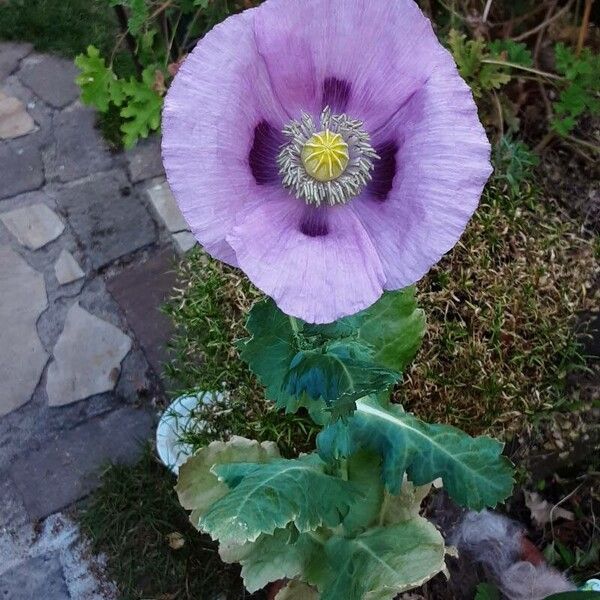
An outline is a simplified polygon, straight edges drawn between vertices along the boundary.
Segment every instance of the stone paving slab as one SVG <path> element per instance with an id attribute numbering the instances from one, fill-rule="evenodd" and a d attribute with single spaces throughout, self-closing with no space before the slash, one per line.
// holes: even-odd
<path id="1" fill-rule="evenodd" d="M 0 220 L 17 239 L 21 245 L 33 250 L 38 250 L 61 235 L 65 228 L 64 224 L 54 212 L 45 204 L 40 203 L 22 207 L 0 214 Z"/>
<path id="2" fill-rule="evenodd" d="M 15 73 L 5 79 L 0 85 L 0 88 L 4 94 L 18 99 L 26 108 L 28 114 L 34 119 L 36 126 L 32 133 L 27 134 L 27 139 L 36 143 L 39 148 L 51 143 L 53 143 L 52 119 L 56 111 L 46 104 L 21 82 Z"/>
<path id="3" fill-rule="evenodd" d="M 114 600 L 117 596 L 114 586 L 95 577 L 102 569 L 80 538 L 76 525 L 56 511 L 71 505 L 91 491 L 99 482 L 98 474 L 107 461 L 134 461 L 140 450 L 138 442 L 153 437 L 154 409 L 163 393 L 159 378 L 172 323 L 156 309 L 170 292 L 175 277 L 171 267 L 174 246 L 180 249 L 192 244 L 189 233 L 167 218 L 164 224 L 145 197 L 146 188 L 164 182 L 159 136 L 152 137 L 126 153 L 112 153 L 96 128 L 94 110 L 81 106 L 73 79 L 77 71 L 72 63 L 60 58 L 31 53 L 31 46 L 0 43 L 0 382 L 0 523 L 0 582 L 10 581 L 9 598 L 21 600 L 14 590 L 28 598 L 55 600 Z M 44 574 L 45 589 L 38 591 L 35 579 L 21 583 L 33 569 Z M 106 278 L 114 295 L 107 292 Z"/>
<path id="4" fill-rule="evenodd" d="M 59 513 L 51 516 L 41 523 L 14 522 L 6 526 L 0 526 L 0 580 L 10 591 L 9 595 L 0 597 L 12 599 L 13 589 L 7 584 L 9 572 L 11 584 L 17 582 L 19 573 L 31 574 L 32 565 L 46 574 L 48 570 L 37 566 L 35 562 L 38 558 L 50 557 L 59 563 L 60 571 L 55 565 L 48 565 L 67 587 L 69 600 L 117 600 L 117 588 L 102 575 L 106 560 L 104 556 L 94 556 L 87 542 L 82 539 L 78 526 L 67 516 Z M 56 600 L 45 590 L 39 595 L 26 596 L 27 600 Z"/>
<path id="5" fill-rule="evenodd" d="M 24 259 L 7 246 L 0 246 L 0 417 L 11 412 L 29 401 L 37 385 L 48 357 L 40 341 L 36 327 L 39 316 L 47 308 L 47 298 L 43 276 L 30 267 Z"/>
<path id="6" fill-rule="evenodd" d="M 166 181 L 163 181 L 151 187 L 147 191 L 147 195 L 150 203 L 158 217 L 163 223 L 169 232 L 174 233 L 188 230 L 188 226 Z"/>
<path id="7" fill-rule="evenodd" d="M 164 175 L 160 146 L 161 142 L 160 136 L 154 135 L 146 139 L 141 140 L 131 149 L 126 151 L 125 155 L 127 162 L 129 175 L 132 182 L 137 183 L 149 179 Z"/>
<path id="8" fill-rule="evenodd" d="M 13 462 L 9 469 L 9 476 L 21 495 L 28 513 L 33 520 L 42 519 L 72 504 L 90 493 L 97 486 L 100 470 L 107 462 L 126 463 L 135 461 L 140 455 L 141 443 L 152 435 L 153 415 L 147 411 L 130 407 L 124 407 L 92 420 L 65 432 L 41 448 L 19 458 Z"/>
<path id="9" fill-rule="evenodd" d="M 73 62 L 53 55 L 39 55 L 35 54 L 28 57 L 22 61 L 19 76 L 22 82 L 46 103 L 56 108 L 62 108 L 71 103 L 79 97 L 79 88 L 75 83 L 75 79 L 79 71 Z"/>
<path id="10" fill-rule="evenodd" d="M 185 254 L 194 248 L 198 243 L 195 237 L 190 231 L 184 231 L 173 234 L 173 238 L 175 246 L 177 250 L 180 254 Z"/>
<path id="11" fill-rule="evenodd" d="M 10 197 L 20 193 L 37 189 L 44 183 L 44 173 L 42 159 L 39 147 L 35 140 L 30 140 L 29 136 L 9 142 L 0 143 L 0 199 Z"/>
<path id="12" fill-rule="evenodd" d="M 107 288 L 123 310 L 129 323 L 141 345 L 148 360 L 156 373 L 162 373 L 164 364 L 168 359 L 167 345 L 174 331 L 171 319 L 160 311 L 161 305 L 166 301 L 176 282 L 176 274 L 174 268 L 174 254 L 166 249 L 142 264 L 127 268 L 107 282 Z"/>
<path id="13" fill-rule="evenodd" d="M 52 554 L 28 559 L 2 575 L 0 579 L 0 598 L 8 600 L 32 600 L 36 599 L 61 600 L 71 600 L 65 580 L 61 563 L 57 555 Z"/>
<path id="14" fill-rule="evenodd" d="M 10 139 L 20 137 L 29 133 L 35 129 L 35 122 L 27 110 L 24 104 L 17 98 L 6 94 L 0 91 L 0 139 Z"/>
<path id="15" fill-rule="evenodd" d="M 131 349 L 132 344 L 131 339 L 118 328 L 88 312 L 75 303 L 68 311 L 63 330 L 54 348 L 52 361 L 49 366 L 47 376 L 47 388 L 48 402 L 50 406 L 61 406 L 85 399 L 91 396 L 113 390 L 118 380 L 122 361 Z"/>
<path id="16" fill-rule="evenodd" d="M 58 192 L 56 198 L 59 205 L 82 244 L 84 252 L 88 255 L 95 269 L 99 269 L 124 256 L 151 244 L 158 240 L 154 222 L 136 194 L 132 190 L 123 172 L 118 169 L 67 185 Z"/>
<path id="17" fill-rule="evenodd" d="M 96 116 L 92 109 L 76 105 L 55 115 L 52 124 L 55 142 L 49 146 L 44 155 L 45 170 L 47 179 L 53 181 L 67 182 L 82 178 L 95 173 L 111 169 L 115 164 L 115 159 L 101 135 L 95 127 Z"/>
<path id="18" fill-rule="evenodd" d="M 82 278 L 86 275 L 69 250 L 63 249 L 60 254 L 54 266 L 55 275 L 59 284 L 62 285 L 66 285 Z"/>
<path id="19" fill-rule="evenodd" d="M 0 81 L 1 81 L 17 69 L 21 60 L 32 52 L 33 48 L 32 44 L 26 43 L 4 42 L 0 44 Z"/>

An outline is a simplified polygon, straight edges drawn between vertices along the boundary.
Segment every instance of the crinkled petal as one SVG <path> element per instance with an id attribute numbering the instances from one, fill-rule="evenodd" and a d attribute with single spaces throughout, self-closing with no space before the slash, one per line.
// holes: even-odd
<path id="1" fill-rule="evenodd" d="M 274 171 L 269 165 L 262 172 L 249 165 L 250 152 L 254 145 L 257 126 L 263 138 L 265 129 L 279 132 L 287 118 L 272 92 L 268 74 L 262 62 L 257 60 L 253 29 L 254 11 L 246 11 L 217 26 L 203 38 L 181 67 L 167 95 L 163 115 L 163 158 L 170 187 L 192 231 L 210 254 L 231 264 L 236 264 L 235 254 L 225 240 L 226 234 L 233 226 L 239 211 L 261 202 L 263 197 L 262 181 Z M 259 156 L 269 153 L 270 141 L 260 138 Z"/>
<path id="2" fill-rule="evenodd" d="M 484 186 L 491 172 L 489 143 L 479 120 L 470 89 L 459 76 L 449 54 L 427 81 L 387 126 L 374 135 L 375 146 L 397 147 L 394 161 L 396 169 L 392 184 L 388 187 L 390 171 L 386 169 L 378 182 L 350 204 L 360 219 L 376 247 L 383 264 L 386 276 L 385 289 L 398 289 L 416 282 L 456 244 L 476 208 Z"/>
<path id="3" fill-rule="evenodd" d="M 333 98 L 339 101 L 339 93 L 348 90 L 348 100 L 340 104 L 352 117 L 363 120 L 371 130 L 379 127 L 424 83 L 431 72 L 442 49 L 429 22 L 413 0 L 312 0 L 305 2 L 294 0 L 268 0 L 256 10 L 255 28 L 257 45 L 261 56 L 267 66 L 275 93 L 291 117 L 296 118 L 302 110 L 317 116 L 323 107 L 323 99 Z"/>
<path id="4" fill-rule="evenodd" d="M 288 314 L 312 323 L 326 323 L 357 312 L 373 304 L 382 293 L 384 278 L 381 262 L 372 243 L 358 219 L 348 207 L 326 208 L 326 215 L 315 217 L 300 200 L 279 194 L 246 215 L 226 239 L 234 249 L 240 266 L 255 285 L 275 300 L 281 310 Z"/>

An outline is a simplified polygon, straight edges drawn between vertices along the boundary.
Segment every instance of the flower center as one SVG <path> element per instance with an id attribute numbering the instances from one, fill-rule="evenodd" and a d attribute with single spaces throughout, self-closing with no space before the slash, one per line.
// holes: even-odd
<path id="1" fill-rule="evenodd" d="M 333 115 L 328 107 L 323 110 L 317 127 L 311 116 L 303 114 L 300 121 L 293 120 L 284 127 L 283 134 L 289 139 L 278 155 L 277 162 L 283 185 L 291 191 L 296 197 L 313 206 L 345 204 L 360 193 L 371 179 L 375 160 L 380 159 L 370 143 L 370 137 L 360 121 L 352 119 L 344 114 Z"/>
<path id="2" fill-rule="evenodd" d="M 313 135 L 304 146 L 301 153 L 302 162 L 308 174 L 318 181 L 323 182 L 331 181 L 338 178 L 345 170 L 349 161 L 349 152 L 348 145 L 339 133 L 334 133 L 327 129 Z"/>

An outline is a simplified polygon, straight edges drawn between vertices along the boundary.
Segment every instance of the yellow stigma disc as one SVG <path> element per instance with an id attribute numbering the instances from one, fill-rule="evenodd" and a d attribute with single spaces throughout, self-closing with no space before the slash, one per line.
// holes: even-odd
<path id="1" fill-rule="evenodd" d="M 307 173 L 315 179 L 321 182 L 331 181 L 338 178 L 345 170 L 349 161 L 349 157 L 348 146 L 340 134 L 326 130 L 315 134 L 307 141 L 302 150 L 301 155 L 302 161 Z"/>

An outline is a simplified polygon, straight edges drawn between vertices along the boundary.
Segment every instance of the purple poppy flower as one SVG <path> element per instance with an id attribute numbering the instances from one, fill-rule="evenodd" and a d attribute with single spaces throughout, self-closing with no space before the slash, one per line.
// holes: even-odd
<path id="1" fill-rule="evenodd" d="M 254 284 L 275 300 L 285 313 L 316 323 L 329 322 L 371 306 L 385 290 L 399 289 L 417 281 L 457 242 L 474 210 L 489 174 L 489 145 L 469 89 L 459 75 L 451 55 L 439 44 L 428 20 L 412 0 L 268 0 L 260 6 L 229 18 L 203 38 L 181 67 L 166 98 L 163 128 L 163 155 L 169 183 L 192 232 L 212 256 L 243 269 Z"/>

